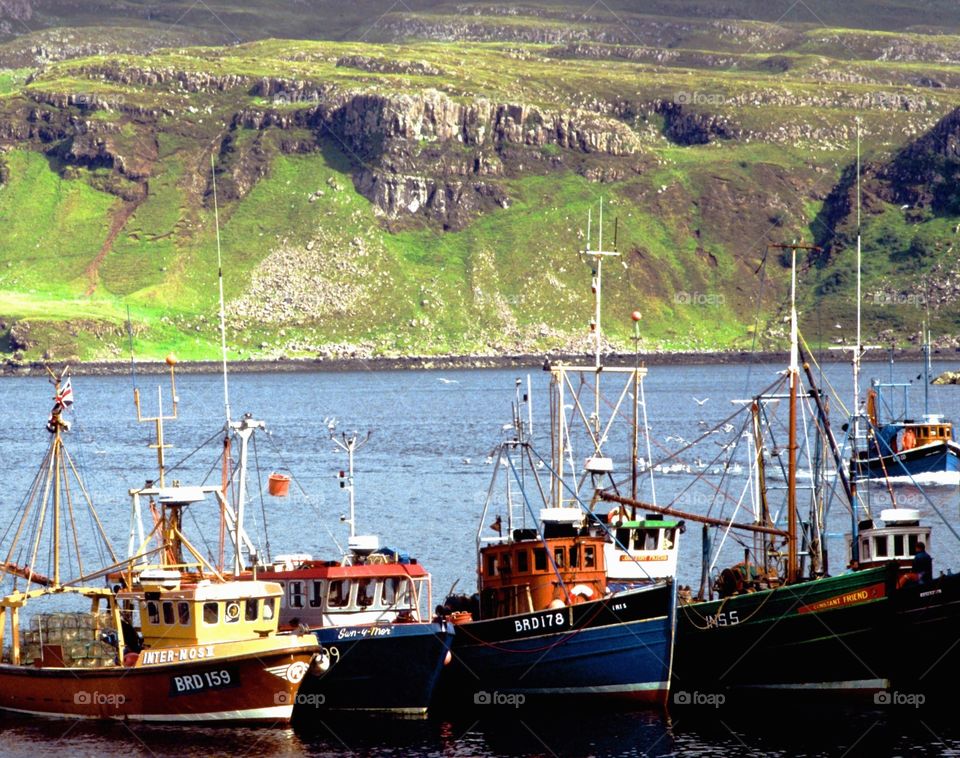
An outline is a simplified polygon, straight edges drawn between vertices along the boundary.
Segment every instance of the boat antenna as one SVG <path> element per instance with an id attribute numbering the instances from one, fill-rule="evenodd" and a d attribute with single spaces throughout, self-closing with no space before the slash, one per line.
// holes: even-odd
<path id="1" fill-rule="evenodd" d="M 342 432 L 339 440 L 331 430 L 330 438 L 335 444 L 346 452 L 348 456 L 348 471 L 339 471 L 340 486 L 348 491 L 349 503 L 349 514 L 350 538 L 354 538 L 356 534 L 355 507 L 354 469 L 354 453 L 366 444 L 372 436 L 372 431 L 368 431 L 362 440 L 358 440 L 358 433 L 354 432 L 348 436 L 346 432 Z"/>
<path id="2" fill-rule="evenodd" d="M 129 346 L 130 354 L 130 363 L 131 377 L 134 388 L 136 389 L 135 364 L 134 359 L 134 351 L 132 326 L 129 303 L 126 307 L 127 315 L 127 323 L 126 323 Z"/>
<path id="3" fill-rule="evenodd" d="M 595 404 L 593 420 L 598 437 L 600 430 L 600 372 L 602 368 L 601 358 L 602 340 L 601 315 L 602 287 L 602 264 L 605 256 L 619 256 L 615 249 L 607 251 L 603 250 L 603 243 L 602 234 L 603 202 L 601 197 L 599 215 L 598 247 L 593 251 L 590 246 L 590 223 L 591 219 L 588 210 L 588 229 L 587 246 L 582 254 L 595 260 L 595 268 L 593 274 L 592 287 L 595 298 L 595 308 L 594 317 L 591 327 L 594 333 L 595 359 L 594 367 L 597 374 L 594 384 L 594 396 Z"/>
<path id="4" fill-rule="evenodd" d="M 219 292 L 219 308 L 222 368 L 224 391 L 224 405 L 227 425 L 229 426 L 231 415 L 229 397 L 225 327 L 224 288 L 218 208 L 218 202 L 216 184 L 214 156 L 211 152 L 211 181 L 213 190 L 215 219 Z"/>
<path id="5" fill-rule="evenodd" d="M 862 283 L 861 218 L 861 118 L 856 116 L 856 177 L 857 211 L 857 258 L 856 301 L 856 340 L 853 358 L 854 422 L 854 438 L 856 439 L 859 424 L 860 406 L 860 365 L 862 346 L 861 319 Z"/>

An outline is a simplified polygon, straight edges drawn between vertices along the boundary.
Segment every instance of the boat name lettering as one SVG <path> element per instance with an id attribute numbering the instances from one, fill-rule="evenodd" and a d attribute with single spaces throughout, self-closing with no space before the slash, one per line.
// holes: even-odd
<path id="1" fill-rule="evenodd" d="M 234 687 L 239 685 L 239 678 L 235 673 L 225 669 L 221 669 L 171 677 L 170 696 L 191 694 Z"/>
<path id="2" fill-rule="evenodd" d="M 665 561 L 669 560 L 669 554 L 654 554 L 650 555 L 636 554 L 623 554 L 618 557 L 621 562 L 626 561 Z"/>
<path id="3" fill-rule="evenodd" d="M 625 610 L 627 607 L 627 603 L 623 602 L 619 602 L 610 605 L 610 611 L 616 611 Z"/>
<path id="4" fill-rule="evenodd" d="M 821 611 L 869 601 L 883 597 L 885 593 L 885 586 L 881 583 L 841 595 L 836 596 L 803 606 L 798 609 L 798 613 L 805 613 Z"/>
<path id="5" fill-rule="evenodd" d="M 209 645 L 200 647 L 176 648 L 144 651 L 141 655 L 141 665 L 148 665 L 197 660 L 214 657 L 214 647 Z"/>
<path id="6" fill-rule="evenodd" d="M 740 623 L 738 615 L 739 611 L 734 610 L 727 612 L 726 611 L 718 612 L 716 615 L 707 617 L 707 627 L 723 627 L 736 625 Z"/>
<path id="7" fill-rule="evenodd" d="M 392 635 L 393 631 L 392 627 L 373 626 L 360 629 L 356 628 L 340 628 L 338 634 L 337 640 L 359 638 L 384 637 Z"/>
<path id="8" fill-rule="evenodd" d="M 553 627 L 563 626 L 564 622 L 564 614 L 558 611 L 554 613 L 550 613 L 540 616 L 536 616 L 529 618 L 515 619 L 515 632 L 537 631 Z"/>
<path id="9" fill-rule="evenodd" d="M 940 589 L 934 589 L 936 590 L 931 590 L 924 592 L 919 593 L 919 597 L 923 598 L 938 595 L 943 593 Z"/>

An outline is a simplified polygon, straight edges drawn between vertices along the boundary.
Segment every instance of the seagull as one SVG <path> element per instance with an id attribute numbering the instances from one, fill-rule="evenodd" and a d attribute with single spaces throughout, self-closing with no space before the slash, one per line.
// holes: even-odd
<path id="1" fill-rule="evenodd" d="M 468 457 L 463 457 L 462 459 L 462 463 L 466 465 L 468 465 L 471 463 L 471 459 Z"/>
<path id="2" fill-rule="evenodd" d="M 697 405 L 702 407 L 709 399 L 710 398 L 705 398 L 702 400 L 699 399 L 694 396 L 693 399 L 697 404 Z"/>
<path id="3" fill-rule="evenodd" d="M 443 377 L 437 377 L 437 380 L 445 384 L 450 384 L 459 383 L 458 380 L 454 380 Z"/>

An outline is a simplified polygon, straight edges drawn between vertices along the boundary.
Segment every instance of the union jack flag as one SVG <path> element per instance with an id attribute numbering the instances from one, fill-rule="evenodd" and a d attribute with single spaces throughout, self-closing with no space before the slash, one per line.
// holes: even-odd
<path id="1" fill-rule="evenodd" d="M 58 404 L 64 407 L 69 407 L 74 402 L 72 386 L 70 377 L 67 377 L 63 384 L 60 386 L 60 390 L 55 399 Z"/>

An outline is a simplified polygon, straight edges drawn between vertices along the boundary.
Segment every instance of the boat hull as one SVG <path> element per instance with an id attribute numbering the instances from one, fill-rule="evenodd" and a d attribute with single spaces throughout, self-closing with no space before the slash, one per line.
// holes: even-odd
<path id="1" fill-rule="evenodd" d="M 454 639 L 454 626 L 448 622 L 398 623 L 380 626 L 344 626 L 312 630 L 321 645 L 324 672 L 307 676 L 297 700 L 295 719 L 308 719 L 319 710 L 353 710 L 413 715 L 425 715 Z"/>
<path id="2" fill-rule="evenodd" d="M 272 723 L 288 721 L 291 717 L 296 693 L 313 657 L 316 647 L 303 645 L 268 652 L 146 667 L 64 668 L 0 665 L 0 709 L 25 714 L 50 717 L 168 722 L 203 722 L 234 721 Z"/>
<path id="3" fill-rule="evenodd" d="M 558 696 L 577 696 L 594 700 L 625 700 L 653 705 L 664 704 L 669 689 L 676 605 L 676 584 L 670 581 L 620 593 L 599 600 L 560 608 L 459 624 L 453 648 L 453 663 L 445 674 L 444 690 L 448 704 L 461 706 L 511 704 Z"/>
<path id="4" fill-rule="evenodd" d="M 895 592 L 892 601 L 895 617 L 895 639 L 902 643 L 904 649 L 893 661 L 896 665 L 891 688 L 902 696 L 921 695 L 925 705 L 955 706 L 954 686 L 960 673 L 960 644 L 957 639 L 960 626 L 960 573 L 942 576 L 924 585 L 909 584 Z"/>
<path id="5" fill-rule="evenodd" d="M 692 704 L 705 695 L 738 690 L 835 691 L 877 691 L 889 685 L 889 654 L 882 649 L 891 621 L 889 599 L 895 583 L 896 567 L 882 567 L 711 601 L 682 605 L 677 612 L 677 647 L 673 683 L 675 703 Z"/>
<path id="6" fill-rule="evenodd" d="M 887 455 L 856 458 L 851 461 L 851 477 L 855 479 L 885 479 L 889 477 L 913 477 L 924 474 L 960 473 L 960 445 L 954 442 L 941 442 Z"/>

